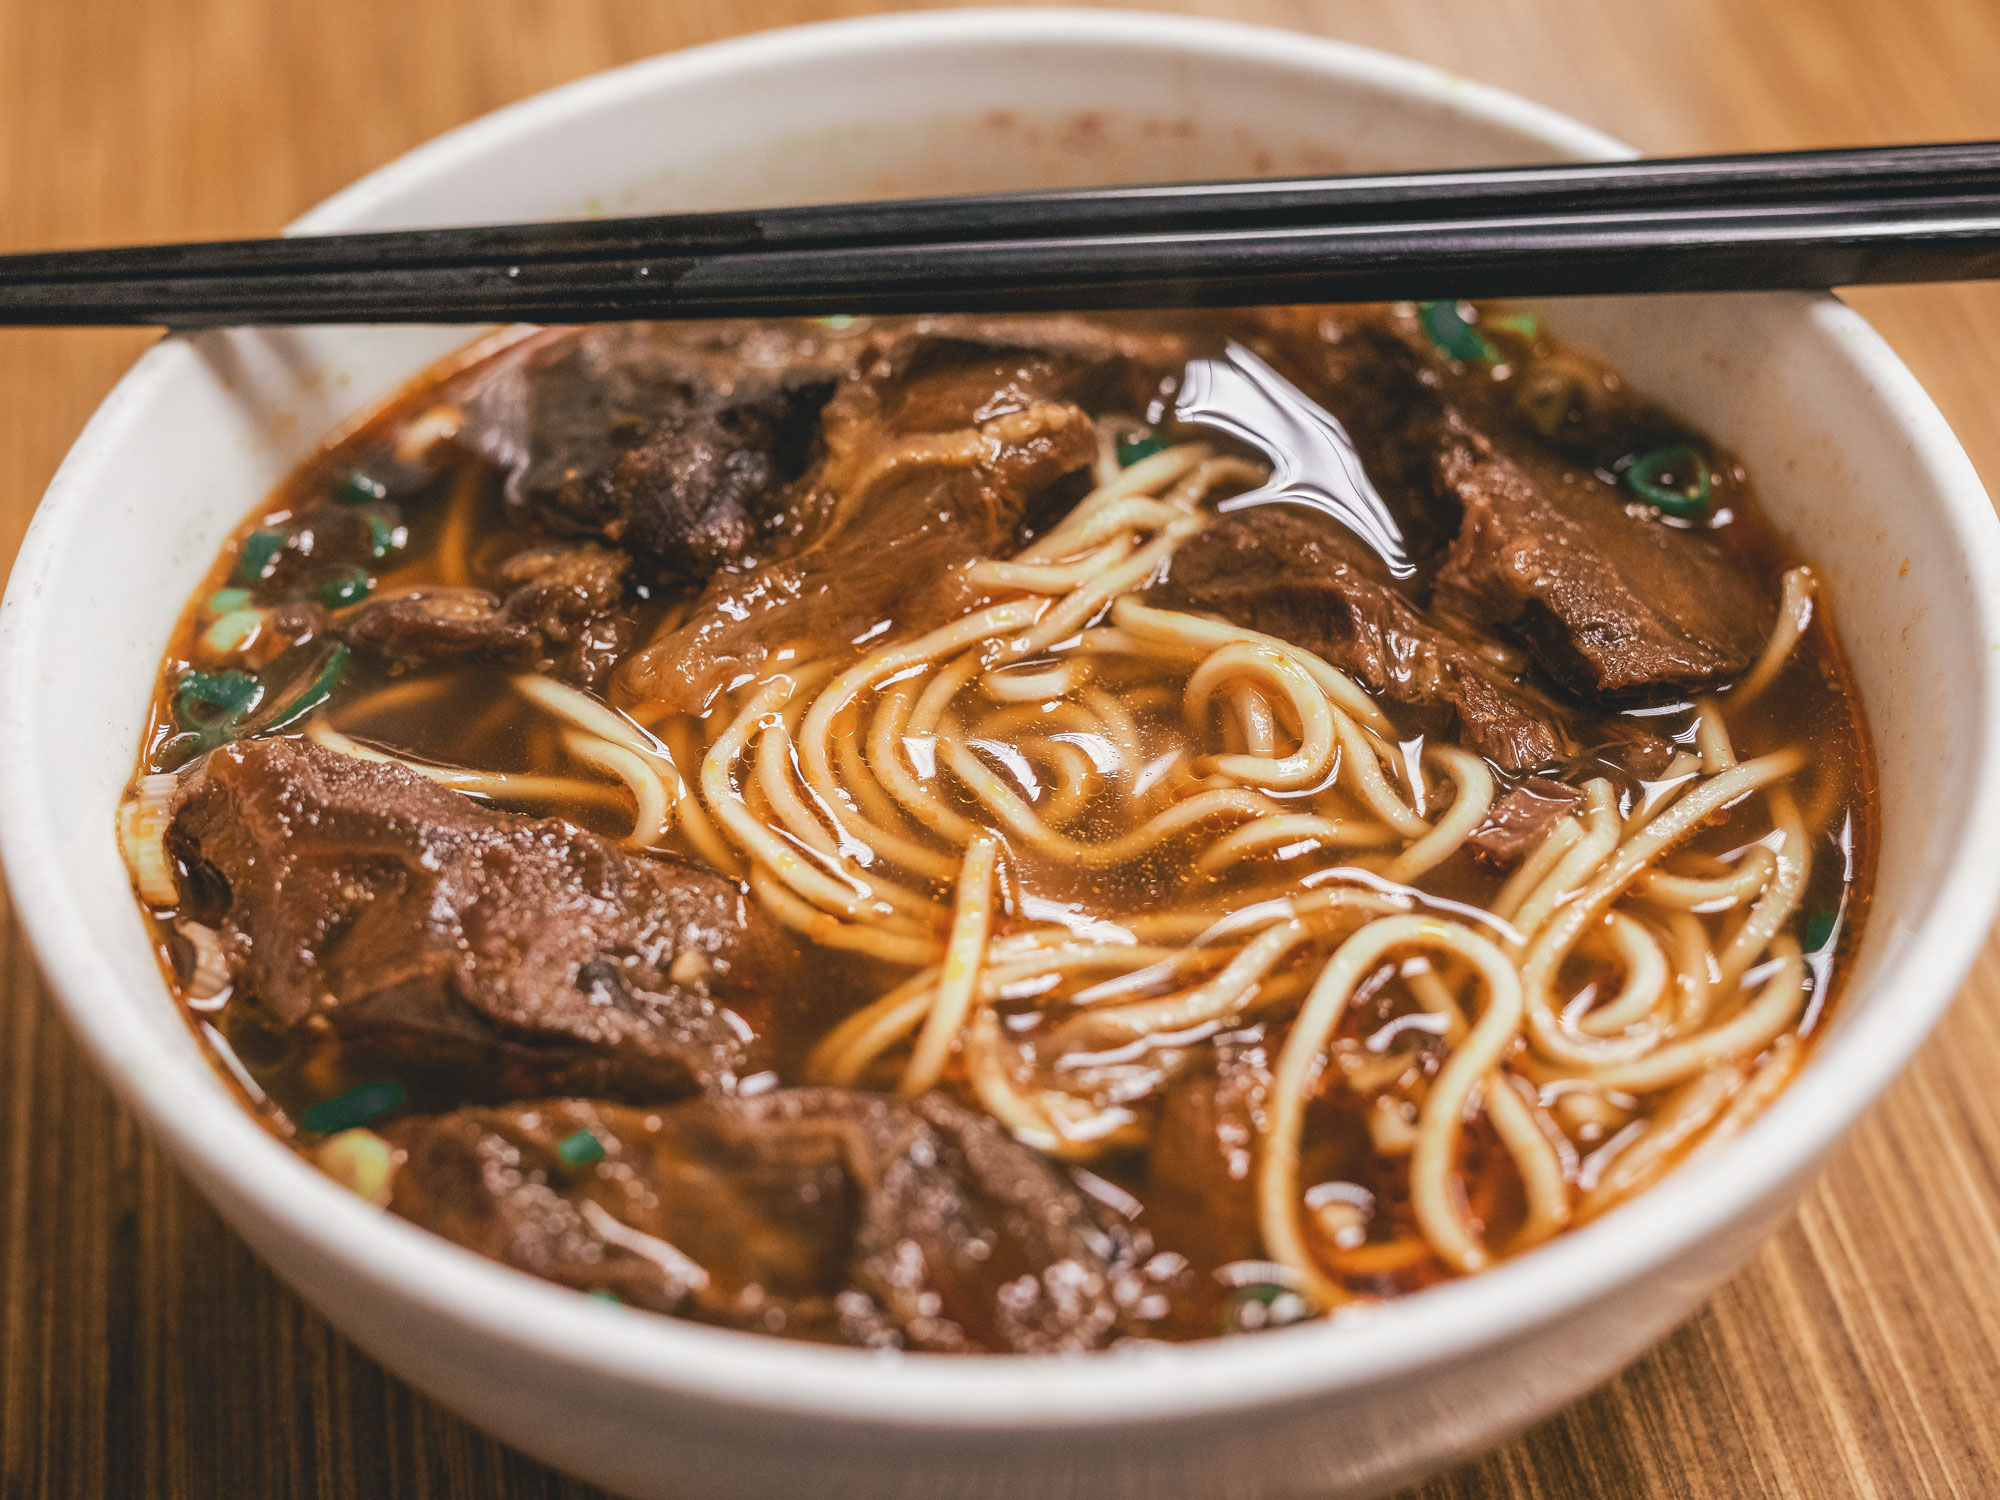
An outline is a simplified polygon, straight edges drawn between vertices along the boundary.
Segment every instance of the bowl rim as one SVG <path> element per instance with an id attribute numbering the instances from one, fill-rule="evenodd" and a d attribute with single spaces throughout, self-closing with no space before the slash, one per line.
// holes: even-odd
<path id="1" fill-rule="evenodd" d="M 507 1268 L 364 1205 L 266 1134 L 213 1077 L 189 1090 L 190 1064 L 146 1054 L 92 997 L 121 987 L 90 941 L 81 898 L 47 876 L 65 839 L 38 787 L 34 702 L 44 583 L 70 533 L 86 522 L 97 475 L 152 392 L 179 377 L 186 346 L 171 338 L 145 352 L 95 413 L 57 473 L 26 535 L 0 610 L 0 852 L 17 912 L 72 1029 L 121 1097 L 210 1193 L 311 1246 L 392 1305 L 414 1303 L 484 1339 L 657 1396 L 915 1430 L 1072 1429 L 1164 1421 L 1310 1397 L 1410 1374 L 1560 1320 L 1667 1264 L 1781 1192 L 1845 1132 L 1933 1029 L 1974 961 L 2000 899 L 2000 864 L 1977 853 L 2000 842 L 2000 760 L 1985 758 L 1935 905 L 1918 919 L 1895 1006 L 1877 1005 L 1820 1043 L 1806 1070 L 1743 1138 L 1709 1160 L 1686 1166 L 1615 1212 L 1484 1275 L 1251 1340 L 1221 1339 L 1084 1356 L 895 1356 L 802 1344 L 615 1309 Z M 318 232 L 347 226 L 405 187 L 565 119 L 705 78 L 911 45 L 1073 42 L 1221 56 L 1401 93 L 1431 107 L 1526 133 L 1573 157 L 1625 157 L 1630 148 L 1557 112 L 1417 62 L 1339 41 L 1241 23 L 1139 12 L 1049 8 L 892 14 L 769 31 L 646 59 L 559 86 L 442 134 L 323 201 L 293 227 Z M 2000 529 L 1971 462 L 1914 376 L 1857 313 L 1830 297 L 1799 295 L 1800 314 L 1831 349 L 1855 362 L 1899 421 L 1976 583 L 1973 628 L 2000 643 Z M 1970 691 L 1979 693 L 1983 744 L 2000 747 L 2000 653 L 1985 651 Z"/>

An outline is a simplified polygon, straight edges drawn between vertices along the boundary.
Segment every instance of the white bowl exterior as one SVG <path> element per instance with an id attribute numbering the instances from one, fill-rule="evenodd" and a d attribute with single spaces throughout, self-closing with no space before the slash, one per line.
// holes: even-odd
<path id="1" fill-rule="evenodd" d="M 471 335 L 450 329 L 248 331 L 169 340 L 142 358 L 78 440 L 35 520 L 0 612 L 0 845 L 22 919 L 78 1032 L 120 1091 L 238 1230 L 335 1323 L 397 1372 L 519 1447 L 632 1495 L 1362 1495 L 1438 1465 L 1537 1417 L 1611 1373 L 1689 1312 L 1795 1201 L 1817 1160 L 1922 1040 L 1956 989 L 1993 914 L 2000 863 L 1978 857 L 1999 835 L 1996 527 L 1977 479 L 1927 397 L 1856 315 L 1830 300 L 1785 295 L 1551 303 L 1552 324 L 1744 455 L 1772 516 L 1822 568 L 1872 719 L 1882 771 L 1884 837 L 1875 916 L 1833 1028 L 1798 1082 L 1742 1142 L 1601 1221 L 1494 1273 L 1325 1325 L 1195 1347 L 1077 1360 L 885 1358 L 754 1338 L 613 1310 L 510 1272 L 363 1207 L 263 1135 L 219 1086 L 161 985 L 110 831 L 157 663 L 175 617 L 228 531 L 321 437 Z M 1409 63 L 1284 33 L 1162 17 L 1046 10 L 915 15 L 770 34 L 643 63 L 532 100 L 447 135 L 326 203 L 301 224 L 315 230 L 707 207 L 928 191 L 1619 154 L 1618 144 L 1537 108 Z"/>

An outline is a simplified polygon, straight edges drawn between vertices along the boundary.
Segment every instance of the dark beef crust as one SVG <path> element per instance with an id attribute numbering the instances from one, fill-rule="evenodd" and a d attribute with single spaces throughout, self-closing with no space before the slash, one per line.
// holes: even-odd
<path id="1" fill-rule="evenodd" d="M 592 537 L 626 549 L 642 581 L 698 583 L 719 567 L 745 561 L 782 517 L 790 489 L 812 457 L 818 415 L 844 369 L 840 344 L 740 323 L 690 330 L 643 323 L 588 326 L 530 342 L 491 371 L 468 402 L 463 440 L 507 468 L 509 500 L 556 536 Z"/>
<path id="2" fill-rule="evenodd" d="M 393 1210 L 492 1258 L 579 1289 L 608 1291 L 635 1305 L 759 1331 L 875 1346 L 946 1352 L 1070 1352 L 1102 1347 L 1127 1326 L 1119 1300 L 1134 1260 L 1131 1240 L 1108 1225 L 1058 1169 L 987 1120 L 934 1093 L 906 1102 L 842 1089 L 787 1089 L 739 1099 L 701 1098 L 654 1112 L 569 1098 L 400 1121 L 384 1132 L 403 1155 L 395 1180 Z M 557 1148 L 583 1130 L 597 1138 L 603 1161 L 577 1168 Z"/>
<path id="3" fill-rule="evenodd" d="M 347 758 L 301 741 L 278 739 L 224 745 L 183 773 L 167 846 L 212 906 L 234 982 L 284 1027 L 333 1035 L 355 1051 L 389 1061 L 455 1066 L 503 1096 L 564 1090 L 638 1099 L 671 1099 L 702 1087 L 725 1088 L 756 1062 L 751 1042 L 777 989 L 797 972 L 794 947 L 728 880 L 674 861 L 636 855 L 558 819 L 532 820 L 495 812 L 400 768 Z"/>

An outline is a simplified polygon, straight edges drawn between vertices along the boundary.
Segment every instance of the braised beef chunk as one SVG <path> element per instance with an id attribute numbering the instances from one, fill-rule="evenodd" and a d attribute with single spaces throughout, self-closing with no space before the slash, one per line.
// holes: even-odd
<path id="1" fill-rule="evenodd" d="M 506 598 L 481 588 L 429 585 L 380 594 L 339 614 L 334 633 L 401 672 L 467 659 L 547 673 L 582 687 L 601 688 L 614 665 L 631 649 L 637 628 L 630 612 L 624 609 L 626 559 L 606 548 L 588 545 L 525 551 L 500 566 L 501 581 L 513 586 Z"/>
<path id="2" fill-rule="evenodd" d="M 764 566 L 724 570 L 714 577 L 685 625 L 633 658 L 623 680 L 640 696 L 697 709 L 714 689 L 784 642 L 848 640 L 893 615 L 901 632 L 919 633 L 976 604 L 978 593 L 964 576 L 967 563 L 1010 551 L 1024 517 L 1059 481 L 1085 472 L 1098 454 L 1096 425 L 1076 399 L 1111 389 L 1153 389 L 1185 356 L 1179 340 L 1128 338 L 1076 329 L 1068 339 L 1030 345 L 985 338 L 975 323 L 957 319 L 934 331 L 899 334 L 876 348 L 868 364 L 826 406 L 822 426 L 825 455 L 794 500 L 783 540 Z"/>
<path id="3" fill-rule="evenodd" d="M 1537 846 L 1556 820 L 1579 809 L 1584 799 L 1578 788 L 1542 777 L 1529 777 L 1496 800 L 1482 825 L 1467 840 L 1474 850 L 1500 865 L 1515 865 Z"/>
<path id="4" fill-rule="evenodd" d="M 1474 651 L 1425 621 L 1401 592 L 1381 578 L 1374 555 L 1337 525 L 1299 507 L 1268 503 L 1224 515 L 1180 548 L 1161 593 L 1178 607 L 1219 614 L 1237 624 L 1302 645 L 1396 703 L 1449 708 L 1456 714 L 1468 742 L 1508 770 L 1525 770 L 1558 762 L 1572 750 L 1560 708 L 1529 687 L 1516 683 Z"/>
<path id="5" fill-rule="evenodd" d="M 1185 341 L 1167 334 L 1134 332 L 1099 320 L 1062 315 L 1031 318 L 932 316 L 880 343 L 877 364 L 867 370 L 845 409 L 828 417 L 877 418 L 888 432 L 949 432 L 1048 400 L 1063 400 L 1095 410 L 1141 414 L 1162 391 L 1161 380 L 1178 374 L 1190 354 Z"/>
<path id="6" fill-rule="evenodd" d="M 653 1111 L 572 1099 L 403 1120 L 384 1131 L 401 1154 L 391 1207 L 398 1213 L 495 1259 L 580 1289 L 608 1291 L 633 1304 L 731 1326 L 833 1341 L 930 1351 L 1057 1352 L 1100 1348 L 1127 1325 L 1119 1300 L 1133 1257 L 1130 1239 L 1105 1225 L 1061 1171 L 992 1123 L 933 1093 L 909 1102 L 837 1089 L 786 1089 L 747 1098 L 704 1098 Z M 587 1131 L 598 1150 L 560 1149 Z"/>
<path id="7" fill-rule="evenodd" d="M 1551 674 L 1578 693 L 1642 698 L 1715 686 L 1741 673 L 1754 661 L 1772 623 L 1776 607 L 1736 554 L 1707 532 L 1676 527 L 1581 466 L 1521 437 L 1481 433 L 1454 415 L 1436 459 L 1439 482 L 1463 507 L 1463 522 L 1436 578 L 1435 598 L 1475 622 L 1516 630 Z"/>
<path id="8" fill-rule="evenodd" d="M 1736 552 L 1705 531 L 1678 526 L 1599 477 L 1585 451 L 1601 444 L 1665 440 L 1662 416 L 1630 398 L 1606 399 L 1591 421 L 1552 443 L 1484 372 L 1455 372 L 1432 351 L 1412 311 L 1394 308 L 1323 311 L 1305 322 L 1297 311 L 1271 314 L 1264 330 L 1275 360 L 1352 433 L 1364 467 L 1419 552 L 1436 567 L 1429 600 L 1477 624 L 1513 630 L 1560 683 L 1581 694 L 1641 699 L 1716 685 L 1748 667 L 1768 631 L 1775 606 Z"/>
<path id="9" fill-rule="evenodd" d="M 754 1063 L 752 1044 L 776 991 L 797 973 L 793 946 L 728 880 L 671 860 L 634 855 L 558 819 L 534 820 L 494 812 L 396 766 L 353 760 L 302 741 L 234 742 L 211 753 L 182 775 L 166 845 L 214 910 L 199 914 L 218 928 L 233 980 L 284 1027 L 334 1035 L 358 1054 L 455 1066 L 496 1085 L 500 1098 L 560 1090 L 659 1100 L 705 1087 L 724 1088 Z"/>
<path id="10" fill-rule="evenodd" d="M 748 559 L 783 512 L 788 487 L 807 468 L 819 409 L 833 391 L 840 361 L 815 343 L 733 324 L 692 332 L 642 324 L 613 324 L 576 329 L 532 344 L 497 368 L 468 402 L 465 440 L 509 468 L 508 497 L 555 534 L 599 538 L 628 550 L 645 582 L 700 582 L 719 567 Z"/>

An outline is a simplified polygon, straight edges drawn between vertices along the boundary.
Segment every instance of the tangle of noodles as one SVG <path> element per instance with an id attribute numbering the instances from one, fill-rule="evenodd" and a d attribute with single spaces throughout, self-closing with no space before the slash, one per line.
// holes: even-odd
<path id="1" fill-rule="evenodd" d="M 1804 971 L 1783 932 L 1808 874 L 1807 837 L 1783 783 L 1799 763 L 1791 751 L 1739 761 L 1725 717 L 1745 696 L 1704 700 L 1696 717 L 1699 756 L 1678 758 L 1656 794 L 1628 815 L 1610 781 L 1588 781 L 1579 816 L 1557 818 L 1491 902 L 1494 928 L 1439 910 L 1405 913 L 1358 881 L 1402 890 L 1450 859 L 1486 820 L 1498 788 L 1481 758 L 1446 743 L 1407 758 L 1382 708 L 1350 678 L 1296 644 L 1141 599 L 1146 580 L 1204 522 L 1211 489 L 1258 481 L 1255 469 L 1184 444 L 1109 477 L 1055 529 L 1011 559 L 975 563 L 967 577 L 986 597 L 957 621 L 848 656 L 799 657 L 730 687 L 703 723 L 641 703 L 629 717 L 550 681 L 521 683 L 524 695 L 568 724 L 572 755 L 634 789 L 636 839 L 677 829 L 696 855 L 747 873 L 752 898 L 812 941 L 914 970 L 823 1037 L 806 1064 L 813 1078 L 921 1092 L 956 1072 L 980 1104 L 1026 1141 L 1073 1160 L 1131 1141 L 1141 1119 L 1084 1082 L 1150 1048 L 1192 1045 L 1308 992 L 1276 1062 L 1258 1154 L 1256 1201 L 1266 1249 L 1323 1306 L 1346 1300 L 1340 1276 L 1367 1262 L 1315 1241 L 1302 1209 L 1297 1157 L 1309 1102 L 1327 1087 L 1326 1050 L 1369 972 L 1391 951 L 1431 955 L 1408 965 L 1410 992 L 1442 1028 L 1435 1075 L 1412 1082 L 1396 1062 L 1339 1076 L 1412 1114 L 1407 1193 L 1424 1250 L 1460 1273 L 1536 1244 L 1676 1161 L 1723 1110 L 1663 1105 L 1646 1137 L 1580 1189 L 1577 1159 L 1541 1102 L 1577 1088 L 1646 1093 L 1738 1073 L 1797 1017 Z M 1133 909 L 1101 937 L 1025 917 L 1012 893 L 1162 868 L 1215 889 L 1184 921 Z M 1506 1243 L 1493 1243 L 1466 1204 L 1462 1137 L 1476 1119 L 1514 1166 L 1522 1204 Z M 1717 874 L 1685 874 L 1660 862 L 1724 806 L 1761 793 L 1774 831 Z M 1228 896 L 1246 872 L 1300 863 L 1337 881 L 1311 894 Z M 1580 945 L 1623 976 L 1613 992 L 1558 1004 L 1558 979 Z M 1712 942 L 1698 913 L 1743 911 L 1726 940 Z"/>

